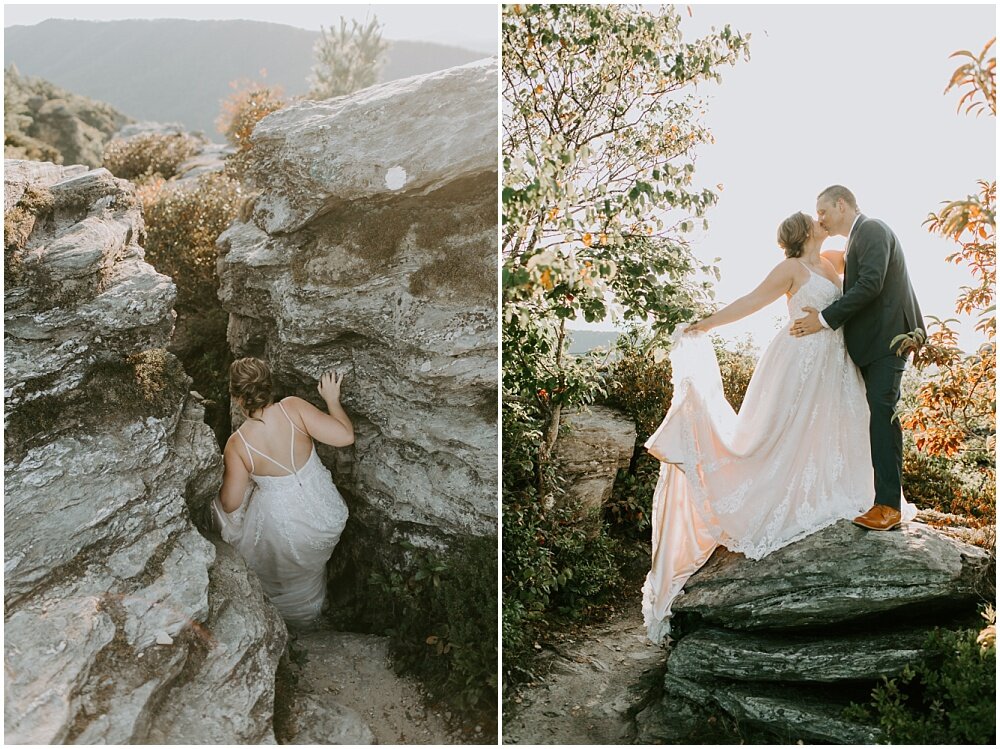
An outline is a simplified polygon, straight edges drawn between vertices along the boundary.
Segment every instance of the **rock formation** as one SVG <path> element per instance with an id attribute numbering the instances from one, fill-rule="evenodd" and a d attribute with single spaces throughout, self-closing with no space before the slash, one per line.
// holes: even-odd
<path id="1" fill-rule="evenodd" d="M 846 721 L 841 712 L 850 701 L 865 702 L 879 677 L 896 675 L 920 658 L 926 635 L 935 625 L 967 625 L 976 619 L 975 607 L 992 572 L 985 551 L 919 523 L 906 523 L 900 531 L 874 534 L 842 521 L 755 562 L 721 548 L 691 579 L 673 606 L 672 638 L 663 685 L 664 697 L 638 715 L 639 739 L 644 742 L 685 743 L 709 712 L 723 712 L 754 735 L 782 743 L 874 743 L 876 729 Z"/>
<path id="2" fill-rule="evenodd" d="M 561 434 L 556 446 L 556 454 L 560 474 L 566 478 L 567 500 L 578 502 L 585 508 L 599 508 L 610 498 L 618 470 L 628 467 L 635 448 L 636 426 L 632 420 L 614 409 L 603 406 L 591 406 L 584 410 L 568 412 L 562 416 L 566 434 Z"/>
<path id="3" fill-rule="evenodd" d="M 342 567 L 332 592 L 367 588 L 367 575 L 379 558 L 398 553 L 400 541 L 434 545 L 456 535 L 483 535 L 496 533 L 497 426 L 496 255 L 497 181 L 496 140 L 496 59 L 371 87 L 350 96 L 295 103 L 262 119 L 253 132 L 248 174 L 258 195 L 248 221 L 234 223 L 219 239 L 220 298 L 230 314 L 229 341 L 235 356 L 260 356 L 270 360 L 282 395 L 296 394 L 323 407 L 315 389 L 320 374 L 333 367 L 346 374 L 342 400 L 356 427 L 356 445 L 342 450 L 319 447 L 350 507 L 352 518 L 334 557 Z"/>
<path id="4" fill-rule="evenodd" d="M 101 166 L 104 145 L 110 137 L 132 119 L 107 104 L 71 93 L 45 80 L 21 75 L 12 64 L 4 71 L 5 107 L 5 158 L 45 160 L 67 165 L 78 164 L 94 167 Z"/>
<path id="5" fill-rule="evenodd" d="M 132 185 L 102 169 L 9 160 L 5 162 L 5 698 L 5 741 L 11 743 L 273 743 L 272 712 L 275 669 L 287 636 L 284 624 L 265 600 L 258 582 L 227 546 L 207 541 L 192 524 L 192 509 L 201 509 L 220 485 L 221 460 L 198 397 L 188 392 L 190 380 L 165 348 L 173 326 L 174 284 L 143 261 L 143 219 Z"/>

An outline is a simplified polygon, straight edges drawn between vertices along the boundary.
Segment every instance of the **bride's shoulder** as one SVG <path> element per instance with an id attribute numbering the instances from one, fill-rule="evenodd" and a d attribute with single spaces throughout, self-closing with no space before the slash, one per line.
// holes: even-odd
<path id="1" fill-rule="evenodd" d="M 803 267 L 801 262 L 796 258 L 786 257 L 775 265 L 771 272 L 786 275 L 796 274 Z"/>
<path id="2" fill-rule="evenodd" d="M 307 403 L 304 399 L 298 396 L 291 395 L 284 398 L 279 402 L 287 409 L 291 408 L 297 410 L 301 405 Z"/>

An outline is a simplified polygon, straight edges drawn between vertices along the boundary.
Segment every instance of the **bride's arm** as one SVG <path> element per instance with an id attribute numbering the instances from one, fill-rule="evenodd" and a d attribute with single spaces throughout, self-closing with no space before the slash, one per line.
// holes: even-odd
<path id="1" fill-rule="evenodd" d="M 219 495 L 220 502 L 224 511 L 230 513 L 239 508 L 244 498 L 250 479 L 250 475 L 238 453 L 233 439 L 237 435 L 233 434 L 224 451 L 224 473 L 223 480 Z"/>
<path id="2" fill-rule="evenodd" d="M 688 332 L 706 332 L 716 327 L 737 321 L 765 307 L 790 291 L 794 281 L 794 260 L 788 258 L 777 265 L 757 288 L 706 318 L 688 327 Z"/>

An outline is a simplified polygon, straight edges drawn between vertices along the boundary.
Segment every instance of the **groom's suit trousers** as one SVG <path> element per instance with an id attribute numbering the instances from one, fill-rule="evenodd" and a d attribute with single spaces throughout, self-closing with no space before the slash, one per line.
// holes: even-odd
<path id="1" fill-rule="evenodd" d="M 870 436 L 875 485 L 875 504 L 885 505 L 899 510 L 901 506 L 901 480 L 903 448 L 902 430 L 898 420 L 892 418 L 900 393 L 901 379 L 907 360 L 896 356 L 890 355 L 875 360 L 859 368 L 865 383 L 870 413 Z"/>

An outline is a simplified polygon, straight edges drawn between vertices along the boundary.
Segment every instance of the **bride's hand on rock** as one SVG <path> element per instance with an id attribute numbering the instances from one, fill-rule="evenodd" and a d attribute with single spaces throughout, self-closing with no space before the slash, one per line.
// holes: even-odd
<path id="1" fill-rule="evenodd" d="M 339 403 L 340 397 L 341 385 L 345 375 L 340 375 L 334 370 L 329 370 L 321 375 L 317 388 L 318 392 L 325 401 L 333 400 Z"/>

